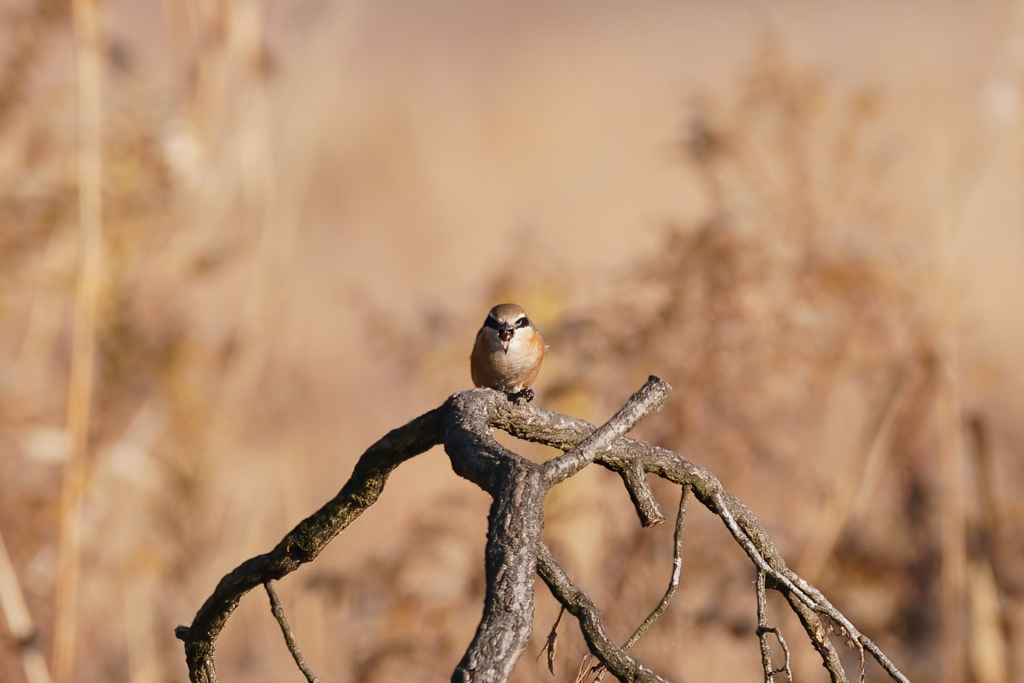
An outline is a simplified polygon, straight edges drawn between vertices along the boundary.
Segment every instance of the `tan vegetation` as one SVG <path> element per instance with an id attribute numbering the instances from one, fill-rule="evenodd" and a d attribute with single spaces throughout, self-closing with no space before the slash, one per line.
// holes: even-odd
<path id="1" fill-rule="evenodd" d="M 95 361 L 81 509 L 81 566 L 76 580 L 58 571 L 58 540 L 67 530 L 60 500 L 77 427 L 70 415 L 76 297 L 82 296 L 78 61 L 70 2 L 6 0 L 0 24 L 0 531 L 42 653 L 54 650 L 58 585 L 75 580 L 73 681 L 176 681 L 187 676 L 174 625 L 188 622 L 220 576 L 272 543 L 339 489 L 368 443 L 469 385 L 468 356 L 474 334 L 491 304 L 513 299 L 528 309 L 552 348 L 536 386 L 538 404 L 601 423 L 649 373 L 668 379 L 676 392 L 639 433 L 709 468 L 760 516 L 791 565 L 817 585 L 915 681 L 1024 682 L 1024 435 L 1019 417 L 1024 405 L 1024 250 L 1020 238 L 1024 9 L 998 4 L 902 5 L 899 13 L 866 4 L 854 21 L 841 3 L 779 7 L 769 20 L 745 5 L 624 7 L 569 2 L 558 9 L 447 3 L 434 12 L 406 3 L 258 3 L 251 0 L 101 3 L 102 256 L 96 292 Z M 487 497 L 453 475 L 442 453 L 430 453 L 399 469 L 379 502 L 314 563 L 277 586 L 306 658 L 324 681 L 446 680 L 480 618 Z M 612 635 L 624 640 L 657 602 L 672 567 L 672 525 L 642 531 L 614 475 L 587 471 L 551 493 L 544 537 L 575 581 L 601 605 Z M 750 566 L 708 514 L 688 518 L 680 591 L 664 617 L 632 652 L 675 680 L 755 680 L 760 676 Z M 263 596 L 251 595 L 225 631 L 219 664 L 224 681 L 297 677 Z M 540 588 L 536 632 L 513 680 L 551 680 L 541 651 L 558 607 Z M 26 680 L 16 635 L 28 628 L 19 610 L 0 632 L 0 681 Z M 556 680 L 572 680 L 586 648 L 563 616 Z M 793 652 L 797 680 L 826 680 L 813 649 L 803 643 Z M 540 460 L 552 451 L 515 442 L 516 450 Z M 676 494 L 654 487 L 668 511 Z"/>

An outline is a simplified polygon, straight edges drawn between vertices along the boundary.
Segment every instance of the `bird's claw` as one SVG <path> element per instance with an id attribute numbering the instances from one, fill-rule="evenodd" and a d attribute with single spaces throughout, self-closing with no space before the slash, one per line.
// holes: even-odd
<path id="1" fill-rule="evenodd" d="M 508 393 L 507 396 L 509 400 L 518 405 L 532 402 L 535 396 L 534 392 L 530 387 L 519 392 L 513 393 Z"/>

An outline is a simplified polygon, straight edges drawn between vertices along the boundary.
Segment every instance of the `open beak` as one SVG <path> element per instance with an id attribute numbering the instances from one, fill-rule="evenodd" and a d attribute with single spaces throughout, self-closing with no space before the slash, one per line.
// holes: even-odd
<path id="1" fill-rule="evenodd" d="M 509 346 L 514 334 L 514 328 L 506 322 L 498 329 L 498 337 L 506 354 L 508 352 Z"/>

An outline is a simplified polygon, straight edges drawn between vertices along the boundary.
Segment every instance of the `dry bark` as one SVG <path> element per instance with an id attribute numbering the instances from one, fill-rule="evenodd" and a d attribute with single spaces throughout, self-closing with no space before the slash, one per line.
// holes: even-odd
<path id="1" fill-rule="evenodd" d="M 675 453 L 623 435 L 663 404 L 672 387 L 653 376 L 608 423 L 597 430 L 589 423 L 531 405 L 518 405 L 492 389 L 477 389 L 453 395 L 440 407 L 387 434 L 361 456 L 352 475 L 338 495 L 297 526 L 271 551 L 246 561 L 222 579 L 189 626 L 179 626 L 174 633 L 184 642 L 190 678 L 194 683 L 214 683 L 217 679 L 214 657 L 219 634 L 244 594 L 253 588 L 281 578 L 313 559 L 343 530 L 378 499 L 391 471 L 408 459 L 443 444 L 455 472 L 492 495 L 485 559 L 486 587 L 484 611 L 476 633 L 451 679 L 460 683 L 498 683 L 507 681 L 526 647 L 533 627 L 535 575 L 539 575 L 565 609 L 577 618 L 588 645 L 601 666 L 623 681 L 665 681 L 608 639 L 597 605 L 570 580 L 541 539 L 545 492 L 594 462 L 620 474 L 643 525 L 650 526 L 664 519 L 647 483 L 646 474 L 659 476 L 689 489 L 697 500 L 721 518 L 763 577 L 758 583 L 783 594 L 797 613 L 833 681 L 848 680 L 820 618 L 830 619 L 860 652 L 871 654 L 894 680 L 909 683 L 886 656 L 815 589 L 788 568 L 752 511 L 723 489 L 716 476 Z M 564 454 L 541 464 L 533 463 L 503 447 L 491 436 L 494 426 L 516 437 L 559 448 Z M 766 661 L 765 679 L 779 674 Z M 294 656 L 299 647 L 289 642 Z"/>

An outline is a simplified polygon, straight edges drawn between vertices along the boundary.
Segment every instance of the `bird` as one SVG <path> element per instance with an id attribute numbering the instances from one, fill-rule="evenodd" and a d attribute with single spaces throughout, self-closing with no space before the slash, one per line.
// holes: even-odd
<path id="1" fill-rule="evenodd" d="M 497 305 L 491 309 L 477 335 L 471 355 L 471 376 L 476 387 L 485 387 L 501 391 L 516 403 L 533 401 L 534 393 L 531 387 L 539 373 L 547 348 L 541 335 L 522 307 L 511 303 Z"/>

